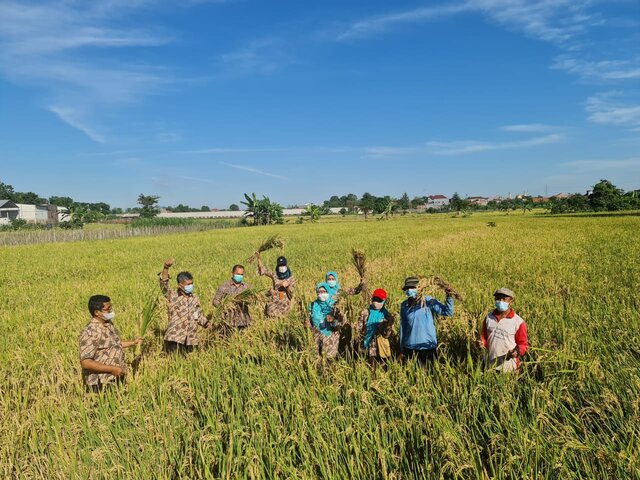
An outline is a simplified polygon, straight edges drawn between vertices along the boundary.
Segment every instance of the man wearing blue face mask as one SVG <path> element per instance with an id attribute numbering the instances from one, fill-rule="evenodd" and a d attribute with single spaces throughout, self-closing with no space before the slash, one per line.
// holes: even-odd
<path id="1" fill-rule="evenodd" d="M 210 328 L 210 325 L 202 310 L 199 298 L 194 292 L 193 276 L 188 272 L 180 272 L 177 276 L 178 289 L 172 290 L 169 286 L 169 270 L 174 263 L 174 259 L 169 259 L 164 262 L 164 267 L 160 275 L 160 287 L 167 301 L 168 324 L 164 340 L 165 352 L 170 353 L 190 353 L 199 343 L 197 329 L 198 325 L 204 328 Z"/>
<path id="2" fill-rule="evenodd" d="M 419 281 L 419 277 L 408 277 L 404 283 L 403 290 L 408 298 L 401 304 L 400 313 L 400 344 L 402 352 L 401 359 L 414 358 L 423 364 L 435 359 L 437 355 L 437 344 L 436 329 L 434 321 L 434 316 L 452 317 L 454 312 L 454 299 L 450 291 L 446 291 L 446 300 L 444 304 L 432 297 L 419 298 L 417 289 Z"/>
<path id="3" fill-rule="evenodd" d="M 525 353 L 528 347 L 528 340 L 527 327 L 523 319 L 513 311 L 512 305 L 515 295 L 511 289 L 501 288 L 494 293 L 495 309 L 487 315 L 484 321 L 481 337 L 482 346 L 487 350 L 486 362 L 497 370 L 504 372 L 518 372 L 520 367 L 520 359 Z"/>
<path id="4" fill-rule="evenodd" d="M 230 295 L 235 296 L 248 289 L 249 285 L 244 280 L 244 276 L 245 270 L 243 266 L 238 264 L 232 268 L 232 278 L 223 283 L 217 290 L 212 302 L 215 307 L 220 306 L 224 298 Z M 251 322 L 248 306 L 246 303 L 241 303 L 235 309 L 230 312 L 225 320 L 229 326 L 233 327 L 238 330 L 242 330 L 249 326 Z"/>

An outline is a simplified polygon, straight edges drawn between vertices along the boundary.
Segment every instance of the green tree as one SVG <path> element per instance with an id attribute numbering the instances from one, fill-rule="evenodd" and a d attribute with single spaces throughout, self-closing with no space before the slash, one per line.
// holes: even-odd
<path id="1" fill-rule="evenodd" d="M 397 203 L 400 209 L 405 213 L 411 208 L 411 202 L 409 197 L 406 191 L 398 201 Z"/>
<path id="2" fill-rule="evenodd" d="M 229 206 L 229 210 L 232 211 L 239 211 L 240 209 L 238 205 L 234 203 Z"/>
<path id="3" fill-rule="evenodd" d="M 10 200 L 15 202 L 15 191 L 13 187 L 11 185 L 0 182 L 0 199 L 5 200 Z"/>
<path id="4" fill-rule="evenodd" d="M 589 204 L 594 211 L 614 211 L 622 209 L 624 204 L 622 196 L 624 192 L 608 180 L 602 179 L 593 188 L 593 190 L 589 199 Z"/>
<path id="5" fill-rule="evenodd" d="M 159 196 L 145 195 L 141 193 L 138 198 L 137 203 L 141 205 L 140 212 L 140 218 L 153 218 L 159 214 L 160 212 L 158 205 Z"/>
<path id="6" fill-rule="evenodd" d="M 55 205 L 59 207 L 61 207 L 70 208 L 74 201 L 71 197 L 54 196 L 50 196 L 52 197 L 49 197 L 49 202 L 51 205 Z"/>
<path id="7" fill-rule="evenodd" d="M 309 217 L 310 222 L 314 223 L 318 221 L 323 213 L 323 208 L 319 206 L 312 204 L 308 204 L 306 208 L 302 215 Z"/>
<path id="8" fill-rule="evenodd" d="M 211 210 L 209 206 L 203 205 L 202 207 L 201 205 L 200 211 L 203 212 L 209 212 Z"/>
<path id="9" fill-rule="evenodd" d="M 366 221 L 368 217 L 368 214 L 374 210 L 375 206 L 376 197 L 369 193 L 365 192 L 360 200 L 359 205 L 360 209 L 362 210 Z"/>
<path id="10" fill-rule="evenodd" d="M 40 205 L 46 203 L 46 199 L 43 198 L 33 192 L 15 192 L 15 202 L 25 204 Z"/>

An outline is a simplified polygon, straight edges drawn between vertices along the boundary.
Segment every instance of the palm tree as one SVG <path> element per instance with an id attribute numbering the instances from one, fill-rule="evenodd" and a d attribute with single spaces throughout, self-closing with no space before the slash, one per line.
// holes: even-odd
<path id="1" fill-rule="evenodd" d="M 256 204 L 258 200 L 254 192 L 250 198 L 247 193 L 243 193 L 246 201 L 239 202 L 247 207 L 243 217 L 252 217 L 254 221 L 254 224 L 256 224 L 255 212 Z"/>

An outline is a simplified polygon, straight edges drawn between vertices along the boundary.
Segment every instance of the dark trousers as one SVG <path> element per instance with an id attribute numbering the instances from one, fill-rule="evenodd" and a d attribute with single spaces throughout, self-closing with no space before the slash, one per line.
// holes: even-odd
<path id="1" fill-rule="evenodd" d="M 187 345 L 183 344 L 173 341 L 166 341 L 165 339 L 164 344 L 165 353 L 170 354 L 176 354 L 174 353 L 183 354 L 191 353 L 195 347 L 192 345 Z"/>
<path id="2" fill-rule="evenodd" d="M 426 350 L 422 350 L 402 349 L 402 354 L 405 360 L 406 361 L 415 358 L 418 363 L 425 365 L 434 361 L 437 360 L 437 349 Z"/>

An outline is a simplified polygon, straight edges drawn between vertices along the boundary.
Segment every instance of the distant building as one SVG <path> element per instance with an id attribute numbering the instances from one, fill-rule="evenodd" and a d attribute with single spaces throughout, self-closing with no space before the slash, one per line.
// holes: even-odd
<path id="1" fill-rule="evenodd" d="M 441 209 L 449 205 L 449 200 L 447 196 L 439 194 L 435 195 L 431 195 L 427 197 L 427 203 L 425 208 Z"/>
<path id="2" fill-rule="evenodd" d="M 18 218 L 26 221 L 29 223 L 40 223 L 44 224 L 49 223 L 56 223 L 57 220 L 52 222 L 49 222 L 50 217 L 48 205 L 15 204 L 19 207 L 19 213 Z"/>
<path id="3" fill-rule="evenodd" d="M 532 198 L 532 203 L 537 204 L 543 204 L 549 202 L 550 198 L 548 197 L 539 196 L 537 197 Z"/>
<path id="4" fill-rule="evenodd" d="M 552 198 L 560 199 L 564 199 L 569 198 L 569 194 L 565 193 L 559 193 L 551 197 Z"/>
<path id="5" fill-rule="evenodd" d="M 472 204 L 480 206 L 485 206 L 489 203 L 489 199 L 490 198 L 486 197 L 472 196 L 474 197 L 469 197 L 465 200 L 467 200 Z"/>
<path id="6" fill-rule="evenodd" d="M 18 218 L 19 213 L 20 209 L 17 204 L 9 200 L 0 200 L 0 225 L 4 225 L 8 224 L 13 220 Z"/>

